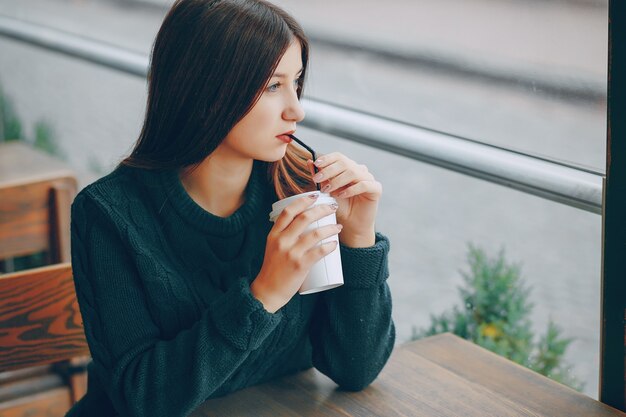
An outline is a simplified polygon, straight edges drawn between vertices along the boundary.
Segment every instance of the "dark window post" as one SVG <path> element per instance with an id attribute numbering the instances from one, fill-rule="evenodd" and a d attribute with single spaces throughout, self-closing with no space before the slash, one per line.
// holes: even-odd
<path id="1" fill-rule="evenodd" d="M 626 283 L 626 64 L 626 9 L 624 0 L 609 0 L 608 86 L 607 143 L 607 162 L 606 177 L 604 189 L 603 224 L 602 301 L 600 384 L 600 400 L 605 403 L 622 411 L 626 411 Z"/>

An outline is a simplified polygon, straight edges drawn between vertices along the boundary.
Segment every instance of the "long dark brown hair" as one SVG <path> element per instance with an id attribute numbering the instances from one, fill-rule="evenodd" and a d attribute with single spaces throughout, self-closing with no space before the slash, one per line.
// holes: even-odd
<path id="1" fill-rule="evenodd" d="M 303 69 L 297 93 L 301 98 L 309 55 L 309 43 L 300 25 L 287 12 L 264 0 L 177 0 L 164 19 L 153 46 L 148 77 L 148 97 L 143 127 L 132 152 L 120 164 L 147 169 L 168 169 L 183 168 L 197 165 L 216 149 L 230 131 L 254 106 L 284 53 L 295 38 L 301 45 Z M 273 182 L 276 193 L 279 198 L 315 189 L 305 162 L 311 157 L 307 152 L 290 144 L 284 158 L 268 165 L 268 180 Z"/>

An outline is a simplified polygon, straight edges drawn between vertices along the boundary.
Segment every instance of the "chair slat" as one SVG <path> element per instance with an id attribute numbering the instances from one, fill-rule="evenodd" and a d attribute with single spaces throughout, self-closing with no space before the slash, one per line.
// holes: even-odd
<path id="1" fill-rule="evenodd" d="M 0 372 L 9 370 L 58 362 L 80 356 L 88 356 L 89 352 L 82 326 L 82 320 L 75 294 L 71 267 L 69 263 L 57 265 L 13 273 L 0 276 L 0 355 Z"/>
<path id="2" fill-rule="evenodd" d="M 51 251 L 51 263 L 65 262 L 69 261 L 69 208 L 72 200 L 76 193 L 77 186 L 75 178 L 69 177 L 55 178 L 38 182 L 21 184 L 0 188 L 0 259 L 26 255 L 44 251 Z"/>

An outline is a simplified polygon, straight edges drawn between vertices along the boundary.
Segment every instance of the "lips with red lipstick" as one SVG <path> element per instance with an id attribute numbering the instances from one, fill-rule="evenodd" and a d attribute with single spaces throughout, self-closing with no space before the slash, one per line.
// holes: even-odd
<path id="1" fill-rule="evenodd" d="M 289 135 L 293 134 L 296 131 L 294 130 L 290 130 L 292 131 L 285 132 L 277 136 L 276 137 L 280 140 L 288 144 L 292 141 L 292 139 Z"/>

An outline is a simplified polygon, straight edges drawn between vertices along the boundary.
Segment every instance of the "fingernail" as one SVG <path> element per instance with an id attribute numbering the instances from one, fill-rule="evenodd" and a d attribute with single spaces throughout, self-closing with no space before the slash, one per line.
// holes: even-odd
<path id="1" fill-rule="evenodd" d="M 318 158 L 314 163 L 317 167 L 321 166 L 323 163 L 323 158 Z"/>
<path id="2" fill-rule="evenodd" d="M 339 224 L 338 223 L 337 227 L 340 232 L 343 228 L 343 225 Z"/>
<path id="3" fill-rule="evenodd" d="M 312 199 L 317 199 L 319 197 L 319 193 L 312 193 L 314 194 L 309 194 L 309 196 L 308 197 Z"/>

